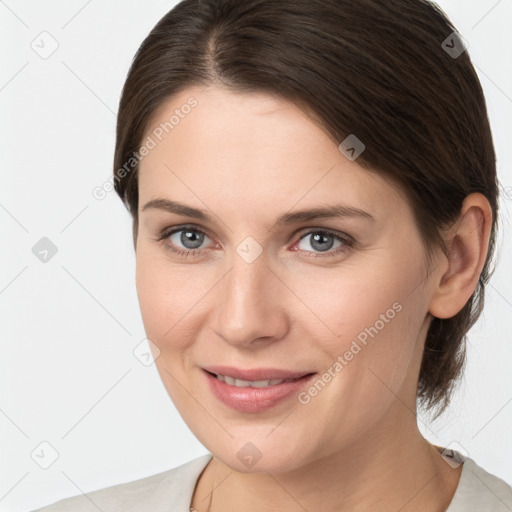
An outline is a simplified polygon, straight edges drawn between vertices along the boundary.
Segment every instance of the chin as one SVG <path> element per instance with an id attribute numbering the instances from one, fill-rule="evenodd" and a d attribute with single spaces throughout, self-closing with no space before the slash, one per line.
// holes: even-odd
<path id="1" fill-rule="evenodd" d="M 261 436 L 251 435 L 229 438 L 225 445 L 220 445 L 216 441 L 215 446 L 210 447 L 212 443 L 202 443 L 213 455 L 232 470 L 241 473 L 251 474 L 258 473 L 267 473 L 277 474 L 290 472 L 308 463 L 305 458 L 304 443 L 300 448 L 279 438 L 271 439 L 274 434 L 268 435 L 271 430 L 266 427 Z"/>

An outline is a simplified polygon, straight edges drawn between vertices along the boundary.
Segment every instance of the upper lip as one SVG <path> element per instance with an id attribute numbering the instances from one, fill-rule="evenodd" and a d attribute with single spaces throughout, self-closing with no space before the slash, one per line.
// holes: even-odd
<path id="1" fill-rule="evenodd" d="M 229 376 L 238 379 L 252 381 L 278 379 L 288 379 L 299 378 L 315 372 L 286 370 L 282 369 L 270 368 L 241 369 L 227 366 L 208 366 L 202 368 L 205 370 L 216 375 Z"/>

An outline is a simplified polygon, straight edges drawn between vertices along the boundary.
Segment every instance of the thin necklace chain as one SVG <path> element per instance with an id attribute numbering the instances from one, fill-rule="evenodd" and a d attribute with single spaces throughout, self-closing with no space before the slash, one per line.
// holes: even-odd
<path id="1" fill-rule="evenodd" d="M 213 496 L 214 486 L 214 478 L 212 478 L 212 490 L 210 496 L 209 504 L 208 507 L 207 512 L 211 512 L 211 508 Z M 214 474 L 215 476 L 215 471 Z"/>
<path id="2" fill-rule="evenodd" d="M 212 479 L 212 490 L 210 494 L 210 498 L 207 510 L 207 512 L 211 512 L 212 498 L 213 498 L 214 484 L 215 479 L 213 477 Z M 197 511 L 192 505 L 189 509 L 189 512 L 197 512 Z M 214 457 L 211 462 L 212 462 L 212 466 L 214 463 Z M 215 477 L 215 473 L 214 471 L 214 475 Z"/>

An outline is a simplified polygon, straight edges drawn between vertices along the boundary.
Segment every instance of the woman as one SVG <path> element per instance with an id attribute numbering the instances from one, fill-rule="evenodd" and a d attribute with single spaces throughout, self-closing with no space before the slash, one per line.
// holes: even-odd
<path id="1" fill-rule="evenodd" d="M 512 509 L 512 488 L 458 451 L 432 445 L 419 433 L 416 417 L 417 405 L 441 415 L 463 370 L 465 336 L 481 312 L 496 236 L 497 182 L 494 150 L 483 93 L 463 41 L 438 7 L 423 0 L 202 0 L 185 0 L 172 9 L 153 29 L 136 54 L 120 100 L 113 180 L 117 191 L 133 216 L 133 237 L 137 263 L 137 289 L 144 325 L 162 381 L 186 424 L 210 453 L 167 472 L 60 501 L 41 510 L 240 511 L 495 511 Z"/>

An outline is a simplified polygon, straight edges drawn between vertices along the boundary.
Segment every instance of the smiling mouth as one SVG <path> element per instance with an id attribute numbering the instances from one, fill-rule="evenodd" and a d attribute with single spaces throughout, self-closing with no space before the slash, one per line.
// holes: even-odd
<path id="1" fill-rule="evenodd" d="M 279 385 L 286 382 L 292 382 L 301 380 L 314 374 L 314 373 L 305 374 L 301 377 L 294 378 L 278 379 L 252 380 L 248 380 L 235 378 L 227 375 L 217 374 L 205 370 L 207 373 L 216 378 L 220 381 L 232 386 L 244 388 L 244 387 L 259 388 L 263 388 L 275 386 Z"/>
<path id="2" fill-rule="evenodd" d="M 262 413 L 290 399 L 316 377 L 316 372 L 299 375 L 302 373 L 282 370 L 263 370 L 253 371 L 258 377 L 265 376 L 277 376 L 279 371 L 282 375 L 296 374 L 293 378 L 257 380 L 249 380 L 239 379 L 203 369 L 203 374 L 206 378 L 210 391 L 223 405 L 242 413 Z M 243 373 L 240 369 L 237 374 Z M 246 375 L 251 371 L 245 371 Z M 293 406 L 291 401 L 289 406 Z"/>

